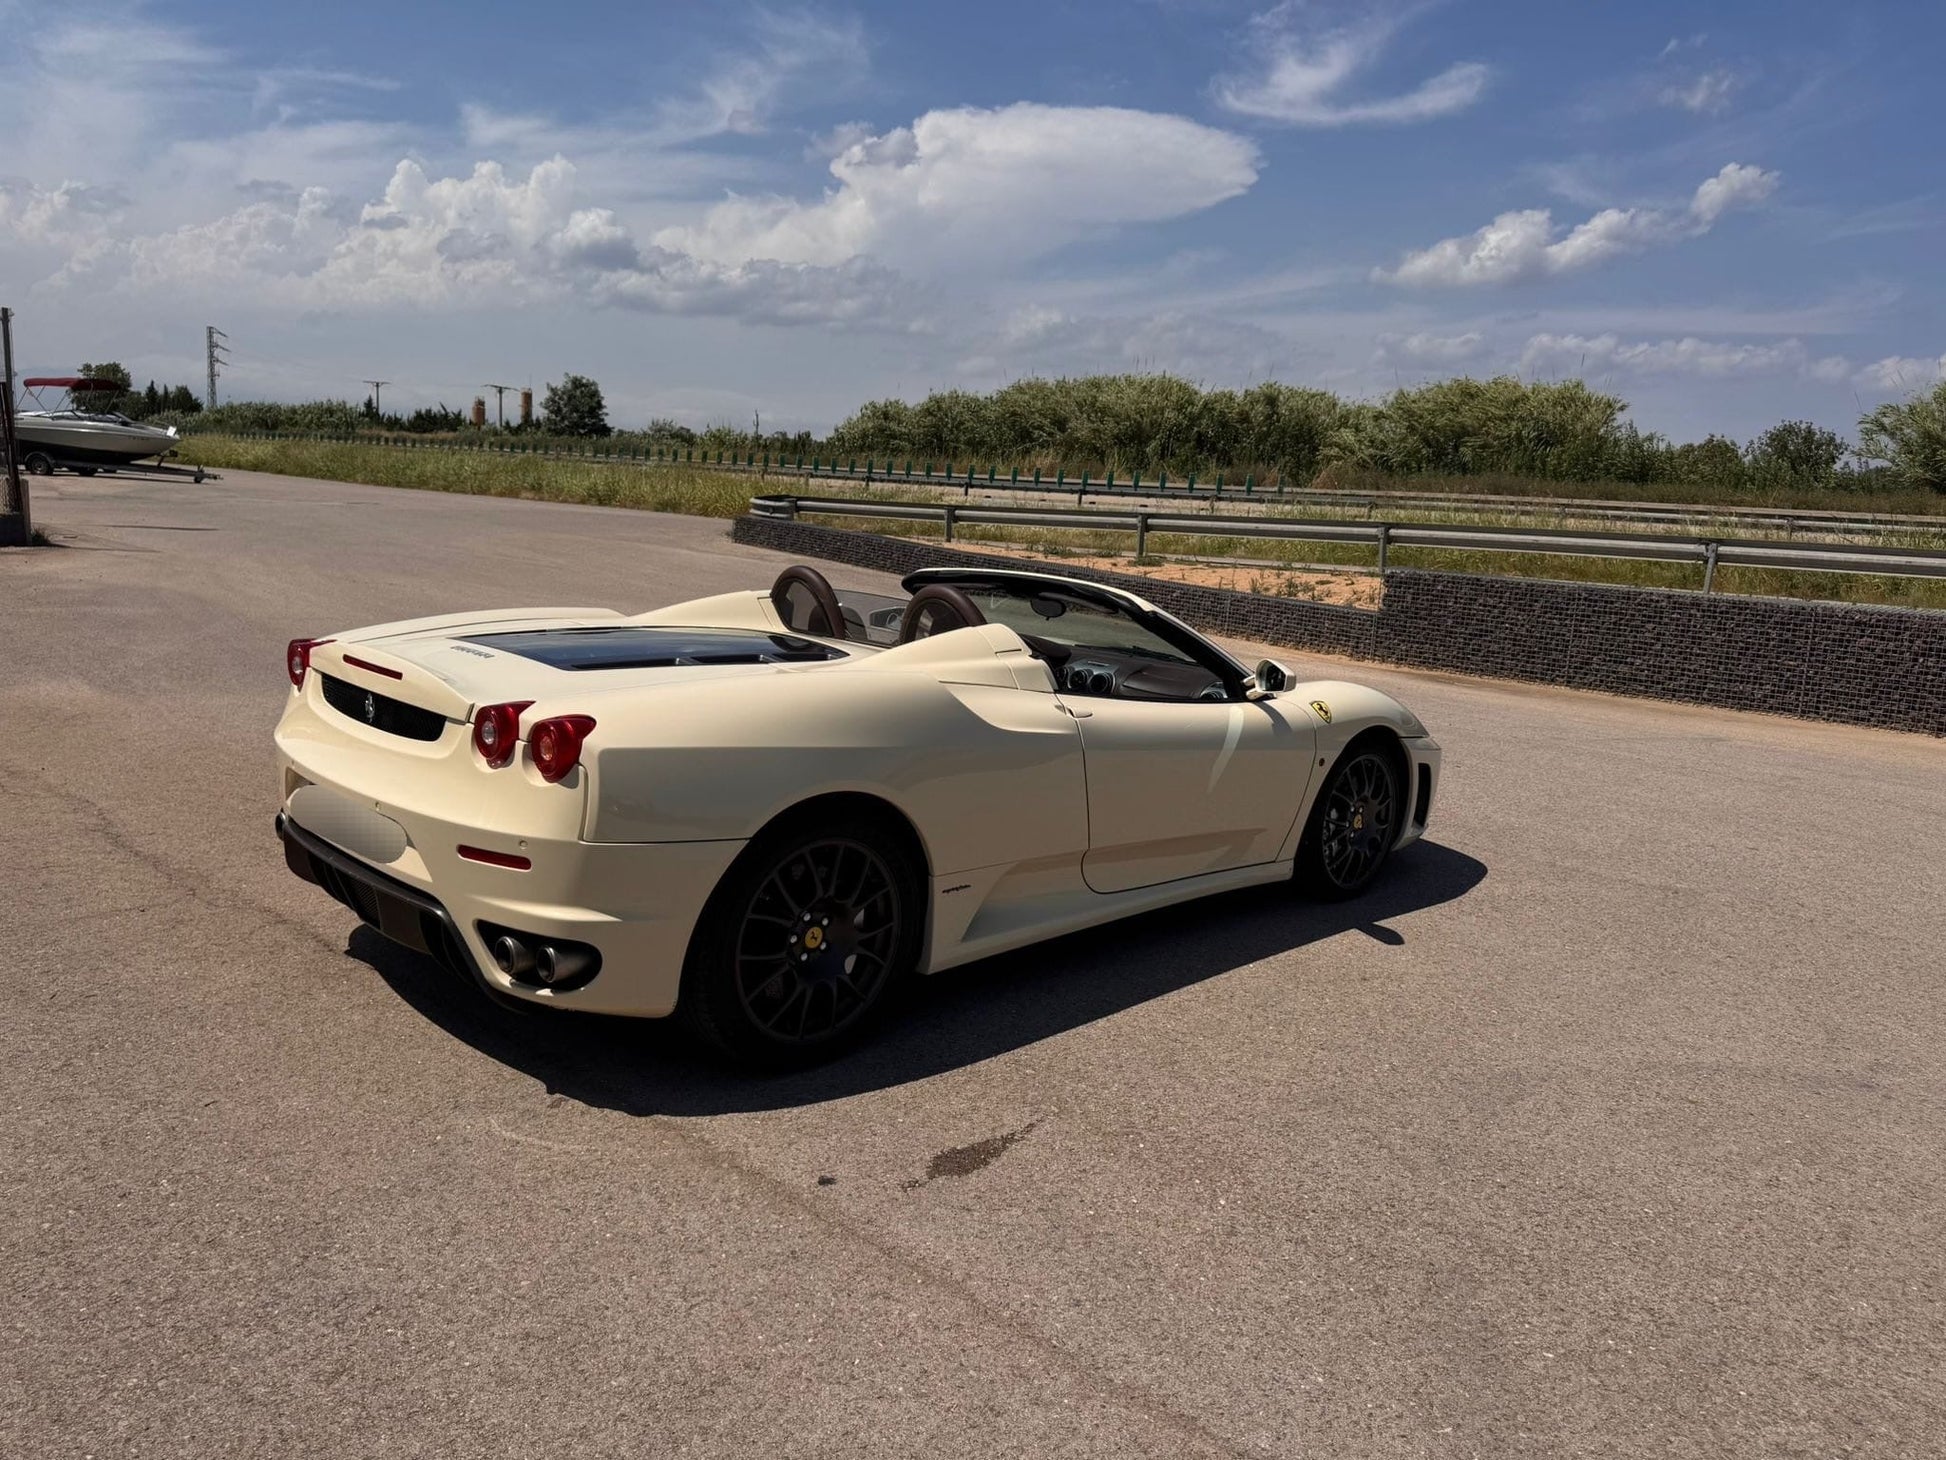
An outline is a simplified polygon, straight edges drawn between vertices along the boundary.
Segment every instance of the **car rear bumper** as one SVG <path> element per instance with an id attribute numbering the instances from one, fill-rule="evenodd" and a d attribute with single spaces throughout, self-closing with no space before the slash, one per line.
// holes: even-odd
<path id="1" fill-rule="evenodd" d="M 535 1003 L 634 1017 L 662 1017 L 675 1009 L 690 936 L 703 905 L 742 844 L 723 842 L 594 845 L 573 840 L 521 839 L 517 844 L 531 861 L 531 871 L 467 862 L 455 850 L 459 845 L 511 840 L 389 804 L 367 819 L 391 827 L 402 845 L 377 846 L 327 817 L 307 825 L 313 806 L 294 807 L 289 797 L 276 822 L 291 872 L 320 887 L 386 938 L 429 956 L 502 1002 Z M 599 953 L 599 972 L 570 986 L 547 987 L 511 977 L 494 964 L 487 942 L 500 931 L 512 931 L 530 943 L 581 944 Z"/>
<path id="2" fill-rule="evenodd" d="M 469 979 L 493 1000 L 506 1001 L 507 996 L 486 978 L 446 908 L 429 894 L 385 875 L 302 828 L 280 810 L 274 824 L 283 844 L 287 866 L 297 876 L 320 887 L 390 941 L 435 959 L 450 972 Z"/>

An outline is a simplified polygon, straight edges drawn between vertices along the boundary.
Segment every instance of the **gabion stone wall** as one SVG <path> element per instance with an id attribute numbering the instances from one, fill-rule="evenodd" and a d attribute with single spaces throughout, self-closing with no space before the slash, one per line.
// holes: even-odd
<path id="1" fill-rule="evenodd" d="M 1357 659 L 1935 734 L 1946 735 L 1946 612 L 1401 570 L 1388 573 L 1383 607 L 1376 612 L 1065 567 L 1063 574 L 1123 586 L 1208 632 Z M 1041 564 L 805 523 L 745 516 L 732 524 L 735 541 L 902 574 L 927 566 L 1047 568 Z"/>

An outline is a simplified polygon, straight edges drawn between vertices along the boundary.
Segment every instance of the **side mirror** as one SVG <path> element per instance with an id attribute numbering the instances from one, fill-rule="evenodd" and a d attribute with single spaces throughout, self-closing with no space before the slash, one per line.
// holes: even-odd
<path id="1" fill-rule="evenodd" d="M 1272 693 L 1287 690 L 1295 681 L 1295 677 L 1288 667 L 1275 660 L 1265 659 L 1258 664 L 1254 676 L 1257 688 L 1265 692 Z"/>

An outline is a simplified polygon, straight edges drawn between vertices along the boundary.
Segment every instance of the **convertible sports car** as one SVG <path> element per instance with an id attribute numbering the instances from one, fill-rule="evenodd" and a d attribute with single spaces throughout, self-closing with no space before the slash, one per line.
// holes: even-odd
<path id="1" fill-rule="evenodd" d="M 1250 670 L 1171 615 L 1117 588 L 1038 573 L 931 568 L 904 580 L 909 599 L 835 590 L 814 568 L 791 566 L 768 592 L 728 593 L 628 617 L 603 609 L 508 610 L 419 619 L 291 642 L 290 697 L 275 734 L 287 863 L 389 938 L 432 955 L 497 998 L 633 1016 L 680 1015 L 695 1031 L 745 1063 L 777 1066 L 825 1056 L 864 1029 L 900 980 L 1212 892 L 1293 877 L 1329 898 L 1361 893 L 1395 850 L 1423 833 L 1437 786 L 1441 751 L 1409 710 L 1374 690 L 1339 681 L 1299 684 L 1274 660 Z"/>

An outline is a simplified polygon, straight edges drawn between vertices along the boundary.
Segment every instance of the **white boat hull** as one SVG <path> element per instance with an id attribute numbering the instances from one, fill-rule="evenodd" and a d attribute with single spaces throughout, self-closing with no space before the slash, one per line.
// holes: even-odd
<path id="1" fill-rule="evenodd" d="M 180 441 L 175 429 L 141 424 L 122 417 L 73 412 L 19 412 L 14 421 L 23 461 L 38 452 L 58 462 L 103 466 L 127 465 L 164 456 L 176 449 Z"/>

